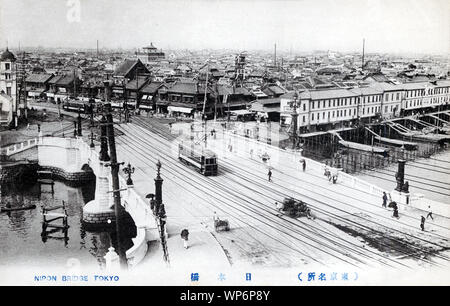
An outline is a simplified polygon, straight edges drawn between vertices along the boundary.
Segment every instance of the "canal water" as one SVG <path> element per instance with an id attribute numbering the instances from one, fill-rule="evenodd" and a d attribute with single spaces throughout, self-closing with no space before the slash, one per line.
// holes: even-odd
<path id="1" fill-rule="evenodd" d="M 32 204 L 36 205 L 36 209 L 0 213 L 0 266 L 48 266 L 64 268 L 74 264 L 86 267 L 92 266 L 102 269 L 105 263 L 104 257 L 110 245 L 110 235 L 106 232 L 89 232 L 84 230 L 81 222 L 82 214 L 82 207 L 88 202 L 94 198 L 95 184 L 79 187 L 68 186 L 61 182 L 55 181 L 53 194 L 51 185 L 41 185 L 37 183 L 8 185 L 2 185 L 1 190 L 1 200 L 0 207 L 5 207 L 8 203 L 13 207 Z M 49 207 L 61 205 L 63 200 L 67 210 L 69 227 L 66 238 L 62 230 L 52 232 L 47 229 L 47 233 L 43 235 L 42 224 L 43 219 L 41 205 Z M 60 219 L 54 224 L 62 224 Z"/>

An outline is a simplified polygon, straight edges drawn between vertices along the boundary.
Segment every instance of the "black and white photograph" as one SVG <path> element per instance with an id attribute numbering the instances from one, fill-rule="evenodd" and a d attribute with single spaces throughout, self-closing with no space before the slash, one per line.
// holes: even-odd
<path id="1" fill-rule="evenodd" d="M 243 286 L 313 286 L 450 286 L 450 1 L 444 0 L 0 0 L 0 286 L 100 286 Z M 270 290 L 202 294 L 186 291 L 175 298 L 180 301 L 270 301 Z"/>

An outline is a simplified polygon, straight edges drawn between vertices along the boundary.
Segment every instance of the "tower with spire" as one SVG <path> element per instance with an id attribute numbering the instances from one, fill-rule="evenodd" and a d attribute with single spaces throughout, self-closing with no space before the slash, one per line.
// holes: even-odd
<path id="1" fill-rule="evenodd" d="M 16 120 L 18 107 L 17 102 L 17 94 L 16 61 L 16 57 L 7 47 L 6 50 L 1 53 L 0 58 L 0 125 L 8 125 L 14 120 Z"/>

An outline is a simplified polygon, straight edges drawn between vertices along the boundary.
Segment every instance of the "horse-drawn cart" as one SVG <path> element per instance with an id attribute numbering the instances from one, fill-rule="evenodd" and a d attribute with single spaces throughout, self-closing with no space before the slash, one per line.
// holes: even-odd
<path id="1" fill-rule="evenodd" d="M 216 232 L 223 231 L 229 231 L 230 229 L 228 220 L 224 220 L 216 219 L 215 221 L 214 219 L 214 224 L 215 230 Z"/>
<path id="2" fill-rule="evenodd" d="M 306 217 L 309 219 L 314 219 L 310 209 L 305 202 L 292 198 L 284 198 L 283 202 L 278 204 L 282 204 L 281 205 L 277 205 L 277 207 L 280 211 L 281 212 L 293 218 Z"/>

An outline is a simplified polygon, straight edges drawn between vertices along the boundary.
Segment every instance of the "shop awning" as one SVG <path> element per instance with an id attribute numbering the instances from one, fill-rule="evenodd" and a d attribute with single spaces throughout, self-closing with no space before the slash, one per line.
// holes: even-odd
<path id="1" fill-rule="evenodd" d="M 191 113 L 193 110 L 193 108 L 184 107 L 168 106 L 168 111 L 170 112 L 174 112 Z"/>
<path id="2" fill-rule="evenodd" d="M 41 90 L 34 90 L 28 91 L 28 96 L 31 97 L 37 97 L 35 96 L 39 97 L 44 91 L 43 89 Z"/>
<path id="3" fill-rule="evenodd" d="M 243 115 L 252 114 L 252 112 L 248 110 L 231 110 L 230 113 L 236 115 Z"/>
<path id="4" fill-rule="evenodd" d="M 59 94 L 55 94 L 54 97 L 57 98 L 64 99 L 68 99 L 68 95 Z"/>

